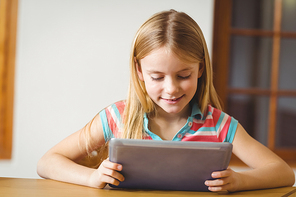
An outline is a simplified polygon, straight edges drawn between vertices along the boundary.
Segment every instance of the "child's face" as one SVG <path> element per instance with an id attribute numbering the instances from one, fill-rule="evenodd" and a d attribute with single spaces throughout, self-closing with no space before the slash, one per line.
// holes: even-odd
<path id="1" fill-rule="evenodd" d="M 167 113 L 172 113 L 176 114 L 181 113 L 188 113 L 189 107 L 189 103 L 195 94 L 197 87 L 198 79 L 202 73 L 202 69 L 199 68 L 199 63 L 185 63 L 180 60 L 175 54 L 163 46 L 162 48 L 153 51 L 149 55 L 144 58 L 140 60 L 141 66 L 137 65 L 137 70 L 140 80 L 144 81 L 147 93 L 157 106 L 157 110 L 162 110 Z"/>

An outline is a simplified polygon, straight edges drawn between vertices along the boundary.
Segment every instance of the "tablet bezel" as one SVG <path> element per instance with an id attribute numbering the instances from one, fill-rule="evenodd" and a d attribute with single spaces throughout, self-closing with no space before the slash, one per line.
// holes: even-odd
<path id="1" fill-rule="evenodd" d="M 229 164 L 232 152 L 232 144 L 227 142 L 203 142 L 181 141 L 165 141 L 145 140 L 125 139 L 111 138 L 109 145 L 109 159 L 113 162 L 123 164 L 123 169 L 121 172 L 125 177 L 125 181 L 121 182 L 118 186 L 110 186 L 120 188 L 147 189 L 168 190 L 203 191 L 208 191 L 207 187 L 203 184 L 205 180 L 212 179 L 210 174 L 214 171 L 226 170 Z"/>

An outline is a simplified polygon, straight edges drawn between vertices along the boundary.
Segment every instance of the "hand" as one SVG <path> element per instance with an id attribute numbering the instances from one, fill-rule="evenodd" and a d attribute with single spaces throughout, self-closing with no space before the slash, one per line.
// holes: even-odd
<path id="1" fill-rule="evenodd" d="M 103 188 L 108 184 L 119 185 L 120 182 L 124 181 L 124 178 L 122 174 L 117 171 L 122 171 L 122 165 L 109 161 L 109 158 L 108 158 L 102 162 L 98 169 L 93 172 L 90 177 L 89 182 L 90 187 Z"/>
<path id="2" fill-rule="evenodd" d="M 237 190 L 238 189 L 240 180 L 239 175 L 237 172 L 235 172 L 229 168 L 227 170 L 221 171 L 213 172 L 211 176 L 216 180 L 209 180 L 205 181 L 205 185 L 210 187 L 207 188 L 211 191 L 216 192 L 232 192 Z"/>

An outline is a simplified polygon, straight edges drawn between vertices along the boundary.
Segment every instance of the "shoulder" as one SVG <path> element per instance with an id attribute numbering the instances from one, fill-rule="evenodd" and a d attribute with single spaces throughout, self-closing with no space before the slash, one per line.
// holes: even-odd
<path id="1" fill-rule="evenodd" d="M 230 118 L 235 119 L 232 116 L 219 109 L 215 108 L 210 105 L 208 105 L 207 110 L 204 115 L 204 118 L 209 118 L 211 117 L 216 120 L 223 119 L 228 119 Z"/>
<path id="2" fill-rule="evenodd" d="M 100 117 L 102 122 L 105 122 L 109 124 L 116 123 L 120 122 L 124 112 L 126 102 L 124 101 L 126 100 L 121 100 L 123 101 L 119 101 L 112 104 L 103 109 L 99 114 Z"/>
<path id="3" fill-rule="evenodd" d="M 232 143 L 235 134 L 238 126 L 238 122 L 235 118 L 224 112 L 223 111 L 213 107 L 210 105 L 208 105 L 207 116 L 206 114 L 206 119 L 212 119 L 216 129 L 219 134 L 220 135 L 224 136 L 223 139 L 224 142 L 228 142 Z"/>
<path id="4" fill-rule="evenodd" d="M 125 108 L 126 103 L 125 100 L 120 100 L 122 101 L 118 101 L 104 108 L 100 113 L 100 114 L 105 112 L 106 113 L 117 112 L 121 115 L 122 115 Z"/>
<path id="5" fill-rule="evenodd" d="M 122 119 L 125 107 L 125 103 L 127 103 L 123 100 L 124 101 L 119 101 L 112 104 L 103 109 L 99 114 L 102 126 L 104 133 L 104 137 L 107 142 L 111 137 L 117 136 L 122 126 Z"/>

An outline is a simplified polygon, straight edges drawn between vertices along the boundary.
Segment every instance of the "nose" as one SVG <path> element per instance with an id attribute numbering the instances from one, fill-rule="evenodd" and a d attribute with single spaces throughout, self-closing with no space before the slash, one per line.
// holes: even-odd
<path id="1" fill-rule="evenodd" d="M 165 92 L 170 95 L 173 95 L 179 91 L 179 84 L 177 80 L 176 79 L 168 78 L 167 79 L 165 85 Z"/>

